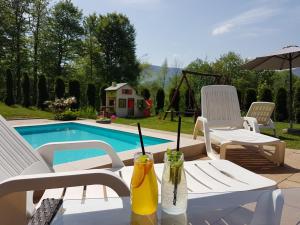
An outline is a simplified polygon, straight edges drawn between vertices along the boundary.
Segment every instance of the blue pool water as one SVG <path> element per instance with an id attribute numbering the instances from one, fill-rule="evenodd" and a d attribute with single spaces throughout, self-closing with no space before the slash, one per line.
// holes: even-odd
<path id="1" fill-rule="evenodd" d="M 116 152 L 121 152 L 138 148 L 140 147 L 139 136 L 136 134 L 92 126 L 72 122 L 68 123 L 31 126 L 17 127 L 15 128 L 34 149 L 44 144 L 52 142 L 76 141 L 85 140 L 100 140 L 109 143 L 114 148 Z M 98 156 L 106 154 L 104 153 L 106 152 L 95 149 L 86 149 L 82 150 L 71 150 L 59 152 L 55 152 L 54 165 L 55 165 Z M 146 146 L 155 145 L 170 142 L 169 140 L 155 138 L 147 136 L 143 136 L 144 144 Z"/>

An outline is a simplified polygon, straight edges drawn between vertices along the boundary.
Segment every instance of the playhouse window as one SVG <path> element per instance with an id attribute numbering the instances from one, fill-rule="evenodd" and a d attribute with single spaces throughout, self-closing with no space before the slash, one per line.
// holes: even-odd
<path id="1" fill-rule="evenodd" d="M 119 108 L 126 108 L 126 99 L 119 99 Z"/>
<path id="2" fill-rule="evenodd" d="M 130 89 L 122 89 L 122 94 L 132 95 L 130 94 L 132 94 L 132 90 Z"/>

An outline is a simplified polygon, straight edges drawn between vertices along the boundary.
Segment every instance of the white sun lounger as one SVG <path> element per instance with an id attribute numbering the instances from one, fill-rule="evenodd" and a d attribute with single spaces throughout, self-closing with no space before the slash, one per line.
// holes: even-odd
<path id="1" fill-rule="evenodd" d="M 259 127 L 256 119 L 252 117 L 241 117 L 239 103 L 237 93 L 235 87 L 226 85 L 212 85 L 203 87 L 201 91 L 201 96 L 202 116 L 197 119 L 194 130 L 194 138 L 195 140 L 199 129 L 204 133 L 204 138 L 206 146 L 206 151 L 208 156 L 213 159 L 226 159 L 226 147 L 229 145 L 251 145 L 258 146 L 263 154 L 272 161 L 277 164 L 280 165 L 284 163 L 285 149 L 285 143 L 276 138 L 265 135 L 259 133 Z M 266 154 L 263 149 L 263 145 L 271 145 L 275 146 L 275 150 L 274 154 Z M 220 144 L 220 154 L 217 153 L 212 147 L 212 143 Z"/>
<path id="2" fill-rule="evenodd" d="M 35 152 L 28 143 L 0 116 L 0 216 L 1 224 L 25 224 L 27 219 L 34 211 L 32 190 L 42 190 L 54 188 L 75 187 L 73 186 L 100 184 L 111 187 L 119 196 L 127 196 L 130 194 L 129 189 L 122 179 L 114 173 L 105 169 L 54 173 L 52 166 L 52 162 L 54 150 L 89 148 L 95 148 L 105 150 L 111 156 L 112 162 L 112 167 L 119 168 L 124 165 L 111 146 L 103 142 L 97 141 L 85 141 L 69 143 L 56 143 L 43 146 Z"/>
<path id="3" fill-rule="evenodd" d="M 256 118 L 258 125 L 259 129 L 263 128 L 272 129 L 275 137 L 276 137 L 276 131 L 275 126 L 271 118 L 271 116 L 273 112 L 275 107 L 275 103 L 271 102 L 253 102 L 250 107 L 247 113 L 246 117 L 251 117 Z"/>
<path id="4" fill-rule="evenodd" d="M 29 144 L 0 116 L 0 214 L 1 222 L 10 220 L 10 224 L 14 224 L 13 218 L 16 224 L 21 224 L 26 218 L 26 213 L 29 217 L 35 209 L 32 199 L 32 190 L 43 190 L 47 189 L 42 198 L 54 198 L 75 199 L 112 197 L 117 195 L 124 196 L 129 195 L 129 187 L 133 169 L 132 166 L 125 167 L 123 163 L 110 145 L 99 141 L 87 141 L 54 143 L 45 145 L 34 151 Z M 191 193 L 199 193 L 240 191 L 260 189 L 272 189 L 276 187 L 276 182 L 251 172 L 226 160 L 207 160 L 205 161 L 191 161 L 185 163 L 188 191 Z M 92 148 L 105 150 L 112 159 L 112 168 L 110 169 L 64 172 L 55 173 L 52 164 L 54 150 L 77 149 L 82 148 Z M 156 164 L 155 169 L 158 179 L 159 186 L 160 186 L 163 169 L 163 164 Z"/>

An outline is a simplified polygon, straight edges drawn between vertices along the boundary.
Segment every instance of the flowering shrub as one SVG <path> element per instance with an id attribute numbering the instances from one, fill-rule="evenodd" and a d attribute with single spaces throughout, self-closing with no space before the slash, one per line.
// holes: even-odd
<path id="1" fill-rule="evenodd" d="M 45 102 L 46 106 L 47 104 L 49 108 L 52 112 L 57 113 L 61 113 L 67 110 L 71 110 L 70 109 L 73 104 L 76 104 L 76 98 L 74 97 L 70 97 L 65 99 L 66 98 L 55 99 L 55 101 L 49 101 Z"/>

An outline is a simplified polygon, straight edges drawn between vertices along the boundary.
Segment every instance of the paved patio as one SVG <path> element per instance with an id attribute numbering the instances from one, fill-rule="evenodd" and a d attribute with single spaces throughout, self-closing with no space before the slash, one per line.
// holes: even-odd
<path id="1" fill-rule="evenodd" d="M 283 188 L 300 187 L 300 150 L 286 149 L 285 161 L 285 165 L 278 167 L 260 155 L 255 147 L 251 148 L 247 147 L 247 149 L 241 146 L 237 146 L 227 151 L 227 159 L 237 164 L 254 172 L 274 180 L 278 183 L 278 188 Z M 33 120 L 11 120 L 10 123 L 12 125 L 26 125 L 41 124 L 48 123 L 53 121 L 42 119 L 35 119 Z M 189 158 L 186 160 L 194 160 L 198 159 L 203 160 L 208 159 L 206 155 L 200 154 Z M 132 131 L 132 126 L 114 124 L 111 126 L 119 126 L 124 128 L 128 127 Z M 172 135 L 176 135 L 175 133 L 160 131 L 159 132 L 166 134 Z M 184 135 L 185 138 L 190 138 L 192 141 L 192 135 Z M 199 142 L 203 142 L 200 136 Z M 159 131 L 152 130 L 152 132 L 157 132 Z M 150 131 L 152 129 L 144 129 Z"/>

